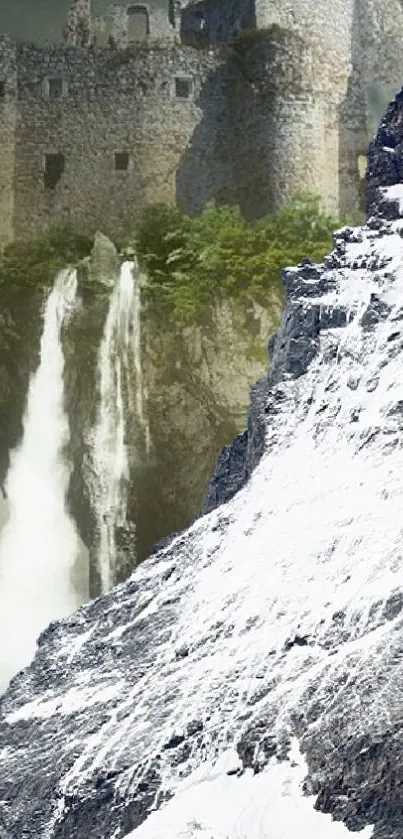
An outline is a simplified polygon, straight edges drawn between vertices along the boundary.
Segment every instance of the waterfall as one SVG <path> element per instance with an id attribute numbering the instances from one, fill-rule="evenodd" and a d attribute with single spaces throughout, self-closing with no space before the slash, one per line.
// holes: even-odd
<path id="1" fill-rule="evenodd" d="M 137 262 L 126 262 L 121 265 L 119 276 L 112 292 L 98 359 L 99 389 L 99 405 L 97 421 L 92 440 L 92 492 L 96 519 L 97 537 L 97 559 L 101 590 L 104 594 L 113 586 L 118 565 L 118 553 L 117 534 L 128 529 L 127 511 L 130 464 L 133 458 L 128 441 L 128 417 L 132 418 L 141 434 L 147 451 L 150 445 L 150 436 L 144 408 L 144 392 L 141 359 L 141 318 L 140 274 Z"/>
<path id="2" fill-rule="evenodd" d="M 69 439 L 69 428 L 64 406 L 64 360 L 61 337 L 62 323 L 74 305 L 77 285 L 76 272 L 67 270 L 59 273 L 46 304 L 38 370 L 31 379 L 23 424 L 23 437 L 20 447 L 13 453 L 6 483 L 8 506 L 8 519 L 1 534 L 0 549 L 0 690 L 10 678 L 30 661 L 34 653 L 37 636 L 51 621 L 71 613 L 79 604 L 79 599 L 72 586 L 70 577 L 79 551 L 78 539 L 74 526 L 65 509 L 65 499 L 69 477 L 69 469 L 64 456 L 64 449 Z"/>

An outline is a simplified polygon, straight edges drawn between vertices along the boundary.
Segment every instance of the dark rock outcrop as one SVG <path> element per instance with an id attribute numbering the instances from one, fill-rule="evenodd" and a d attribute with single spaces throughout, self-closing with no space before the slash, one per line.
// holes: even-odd
<path id="1" fill-rule="evenodd" d="M 382 188 L 403 183 L 403 89 L 397 95 L 394 101 L 390 103 L 376 136 L 370 144 L 368 152 L 368 166 L 366 176 L 367 208 L 368 216 L 380 216 L 391 220 L 399 215 L 396 206 L 393 202 L 383 200 Z"/>

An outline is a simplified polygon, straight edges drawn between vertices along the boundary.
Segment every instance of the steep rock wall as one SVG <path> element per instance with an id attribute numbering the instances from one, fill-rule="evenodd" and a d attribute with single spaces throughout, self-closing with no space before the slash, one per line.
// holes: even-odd
<path id="1" fill-rule="evenodd" d="M 24 45 L 18 48 L 19 83 L 18 110 L 18 131 L 15 138 L 15 201 L 14 234 L 18 237 L 25 237 L 51 225 L 64 224 L 93 233 L 99 228 L 115 239 L 123 235 L 141 208 L 150 203 L 175 200 L 175 173 L 200 117 L 197 101 L 200 89 L 216 64 L 216 57 L 173 46 L 169 49 L 130 47 L 126 50 L 102 49 L 87 50 L 76 47 L 36 47 Z M 175 78 L 191 79 L 192 91 L 187 99 L 176 97 Z M 52 156 L 59 155 L 60 166 L 56 172 L 51 168 L 59 162 Z M 56 176 L 52 182 L 45 177 L 47 172 Z"/>
<path id="2" fill-rule="evenodd" d="M 142 561 L 149 553 L 154 543 L 173 531 L 181 530 L 194 518 L 200 508 L 209 476 L 220 448 L 245 426 L 248 389 L 266 367 L 266 336 L 275 330 L 280 316 L 280 300 L 274 294 L 266 309 L 252 303 L 248 306 L 229 302 L 211 310 L 204 325 L 193 324 L 185 328 L 178 328 L 173 321 L 160 319 L 144 311 L 142 321 L 142 371 L 144 390 L 144 408 L 150 432 L 151 446 L 147 453 L 143 434 L 136 424 L 136 417 L 127 413 L 130 467 L 129 522 L 136 530 L 136 562 Z M 71 455 L 74 465 L 70 491 L 70 504 L 82 537 L 89 548 L 93 545 L 95 531 L 90 489 L 91 433 L 96 418 L 97 396 L 97 354 L 107 310 L 109 292 L 98 289 L 74 318 L 66 335 L 68 404 L 72 434 Z M 133 568 L 133 557 L 127 556 L 120 573 L 123 580 Z"/>

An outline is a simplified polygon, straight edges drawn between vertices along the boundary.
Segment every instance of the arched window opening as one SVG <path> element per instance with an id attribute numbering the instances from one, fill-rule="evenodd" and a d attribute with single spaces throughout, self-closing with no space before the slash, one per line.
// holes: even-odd
<path id="1" fill-rule="evenodd" d="M 127 9 L 128 23 L 127 27 L 128 41 L 143 41 L 147 39 L 150 33 L 149 13 L 146 6 L 138 5 L 131 6 Z"/>

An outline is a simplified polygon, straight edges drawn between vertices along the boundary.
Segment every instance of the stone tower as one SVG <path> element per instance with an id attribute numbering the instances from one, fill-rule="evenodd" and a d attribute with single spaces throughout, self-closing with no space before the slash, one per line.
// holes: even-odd
<path id="1" fill-rule="evenodd" d="M 64 33 L 64 38 L 67 44 L 77 46 L 86 47 L 91 44 L 93 33 L 91 13 L 91 0 L 74 0 L 69 9 L 67 22 Z"/>
<path id="2" fill-rule="evenodd" d="M 326 136 L 333 132 L 333 149 L 338 159 L 338 199 L 336 203 L 340 209 L 349 211 L 363 205 L 363 196 L 365 191 L 364 170 L 360 166 L 365 159 L 368 144 L 390 99 L 396 94 L 403 82 L 403 59 L 401 48 L 403 37 L 403 3 L 399 0 L 335 0 L 330 3 L 326 0 L 255 0 L 256 28 L 265 29 L 275 24 L 298 33 L 321 44 L 324 66 L 334 66 L 332 84 L 328 92 Z"/>

